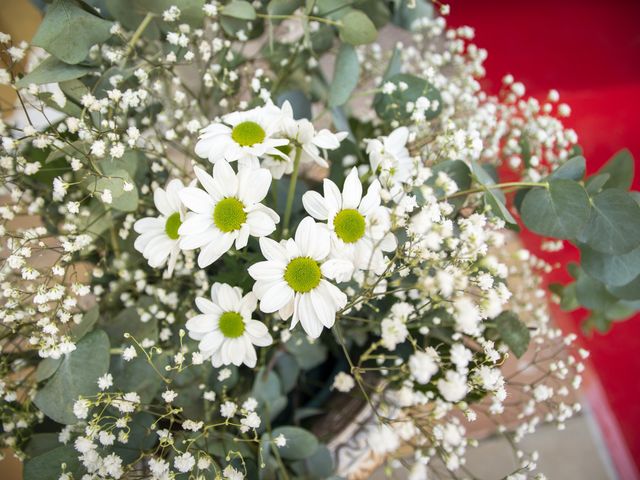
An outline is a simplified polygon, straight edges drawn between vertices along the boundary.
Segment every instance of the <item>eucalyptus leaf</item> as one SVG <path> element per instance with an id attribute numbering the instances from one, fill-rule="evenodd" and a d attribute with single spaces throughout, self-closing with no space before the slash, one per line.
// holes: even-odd
<path id="1" fill-rule="evenodd" d="M 267 6 L 267 12 L 271 15 L 290 15 L 298 8 L 303 4 L 302 0 L 270 0 Z"/>
<path id="2" fill-rule="evenodd" d="M 46 358 L 40 361 L 36 369 L 35 375 L 36 381 L 40 382 L 45 380 L 49 378 L 56 372 L 63 360 L 63 358 L 61 357 L 56 359 L 52 358 Z"/>
<path id="3" fill-rule="evenodd" d="M 278 96 L 276 102 L 278 106 L 282 106 L 286 100 L 291 104 L 294 118 L 299 119 L 305 118 L 309 120 L 312 118 L 311 103 L 305 94 L 300 90 L 290 90 L 282 93 Z"/>
<path id="4" fill-rule="evenodd" d="M 94 183 L 89 185 L 90 190 L 95 189 L 95 193 L 101 193 L 108 189 L 112 195 L 112 202 L 110 206 L 118 210 L 128 212 L 136 210 L 138 205 L 138 192 L 135 183 L 126 170 L 122 169 L 116 169 L 109 172 L 105 172 L 106 176 L 96 178 Z M 125 187 L 128 183 L 130 190 L 126 190 Z"/>
<path id="5" fill-rule="evenodd" d="M 602 173 L 604 174 L 599 174 L 591 176 L 585 183 L 585 188 L 588 194 L 592 196 L 596 194 L 603 189 L 606 184 L 610 178 L 610 174 L 606 173 Z"/>
<path id="6" fill-rule="evenodd" d="M 604 311 L 617 302 L 617 298 L 608 292 L 604 284 L 590 276 L 586 272 L 581 271 L 576 281 L 576 296 L 579 303 L 583 306 L 592 310 L 597 310 Z"/>
<path id="7" fill-rule="evenodd" d="M 573 180 L 553 179 L 548 182 L 548 187 L 536 187 L 527 193 L 522 203 L 520 212 L 523 222 L 530 230 L 541 235 L 563 239 L 576 238 L 589 220 L 590 210 L 589 198 L 581 185 Z"/>
<path id="8" fill-rule="evenodd" d="M 492 214 L 503 220 L 508 224 L 517 229 L 517 222 L 506 206 L 506 199 L 504 193 L 498 188 L 491 188 L 495 183 L 495 179 L 479 164 L 475 162 L 472 165 L 472 170 L 477 181 L 485 187 L 485 203 L 491 207 Z"/>
<path id="9" fill-rule="evenodd" d="M 77 64 L 84 60 L 87 56 L 91 47 L 97 43 L 106 41 L 111 35 L 110 31 L 113 23 L 92 14 L 82 8 L 74 0 L 55 0 L 47 9 L 46 14 L 33 39 L 32 44 L 40 47 L 67 64 Z"/>
<path id="10" fill-rule="evenodd" d="M 592 207 L 590 218 L 579 238 L 581 242 L 586 243 L 595 250 L 612 255 L 618 255 L 630 252 L 640 245 L 640 207 L 628 192 L 615 188 L 604 190 L 591 198 Z"/>
<path id="11" fill-rule="evenodd" d="M 561 165 L 549 175 L 548 179 L 562 179 L 578 181 L 582 179 L 586 171 L 586 163 L 585 158 L 581 156 L 577 156 L 570 159 Z"/>
<path id="12" fill-rule="evenodd" d="M 256 13 L 254 8 L 249 2 L 242 0 L 233 0 L 223 7 L 221 13 L 223 15 L 243 20 L 248 20 L 250 21 L 256 19 Z"/>
<path id="13" fill-rule="evenodd" d="M 430 120 L 436 118 L 439 114 L 442 108 L 442 99 L 439 90 L 424 79 L 410 74 L 399 73 L 391 76 L 384 82 L 395 85 L 395 89 L 392 93 L 388 94 L 381 92 L 375 95 L 373 104 L 378 117 L 386 122 L 396 121 L 400 124 L 407 125 L 411 120 L 411 115 L 407 113 L 407 103 L 414 103 L 421 97 L 427 98 L 435 108 L 431 108 L 425 112 L 425 119 Z"/>
<path id="14" fill-rule="evenodd" d="M 298 363 L 303 370 L 309 370 L 323 363 L 327 357 L 327 348 L 322 342 L 310 340 L 304 333 L 300 333 L 300 328 L 293 332 L 291 337 L 285 344 L 286 350 L 292 354 L 296 359 Z"/>
<path id="15" fill-rule="evenodd" d="M 413 1 L 407 0 L 395 0 L 394 3 L 396 4 L 395 13 L 392 21 L 399 26 L 407 30 L 413 30 L 416 26 L 416 22 L 425 18 L 432 18 L 434 15 L 434 9 L 432 3 L 425 0 L 417 0 Z"/>
<path id="16" fill-rule="evenodd" d="M 360 72 L 360 67 L 357 55 L 354 48 L 350 45 L 342 44 L 336 58 L 333 79 L 330 85 L 328 103 L 333 107 L 345 104 L 358 83 Z"/>
<path id="17" fill-rule="evenodd" d="M 297 384 L 298 378 L 300 374 L 300 368 L 294 356 L 287 353 L 282 353 L 278 358 L 276 362 L 276 369 L 281 380 L 283 391 L 284 393 L 288 393 L 294 389 Z"/>
<path id="18" fill-rule="evenodd" d="M 530 340 L 530 334 L 528 329 L 524 323 L 519 319 L 517 315 L 510 311 L 506 311 L 498 315 L 495 319 L 497 329 L 502 340 L 519 359 L 527 351 Z"/>
<path id="19" fill-rule="evenodd" d="M 79 397 L 95 395 L 98 391 L 97 379 L 108 371 L 109 361 L 109 338 L 103 330 L 94 330 L 78 342 L 75 350 L 66 355 L 56 372 L 36 394 L 34 402 L 37 407 L 50 418 L 59 423 L 66 424 L 75 424 L 78 420 L 73 411 L 73 404 Z"/>
<path id="20" fill-rule="evenodd" d="M 84 314 L 79 324 L 74 324 L 72 327 L 72 332 L 75 339 L 79 340 L 92 330 L 97 321 L 99 317 L 99 308 L 97 304 Z"/>
<path id="21" fill-rule="evenodd" d="M 302 428 L 291 426 L 282 426 L 273 430 L 271 437 L 275 438 L 282 434 L 285 438 L 287 444 L 283 447 L 277 447 L 278 451 L 282 458 L 289 460 L 302 460 L 310 457 L 315 453 L 318 446 L 318 440 L 312 433 Z"/>
<path id="22" fill-rule="evenodd" d="M 599 174 L 609 174 L 609 179 L 604 183 L 603 188 L 619 188 L 625 190 L 631 189 L 631 187 L 634 175 L 634 159 L 631 153 L 628 149 L 623 149 L 618 152 L 599 170 Z"/>
<path id="23" fill-rule="evenodd" d="M 26 87 L 32 84 L 41 85 L 41 84 L 56 83 L 79 78 L 84 76 L 91 72 L 95 71 L 95 69 L 87 66 L 70 64 L 65 63 L 54 56 L 50 56 L 43 61 L 33 70 L 17 82 L 16 86 L 20 88 Z"/>
<path id="24" fill-rule="evenodd" d="M 623 300 L 640 300 L 640 274 L 628 283 L 624 285 L 618 286 L 607 287 L 608 291 L 616 297 Z"/>
<path id="25" fill-rule="evenodd" d="M 357 10 L 351 10 L 340 19 L 339 34 L 341 40 L 346 43 L 354 46 L 368 44 L 374 42 L 377 37 L 377 32 L 376 27 L 370 18 L 364 12 Z"/>
<path id="26" fill-rule="evenodd" d="M 581 264 L 584 270 L 591 276 L 604 283 L 609 286 L 619 286 L 624 285 L 640 274 L 640 247 L 637 247 L 633 250 L 625 254 L 615 255 L 610 255 L 593 249 L 586 245 L 580 245 L 581 257 Z"/>
<path id="27" fill-rule="evenodd" d="M 63 471 L 62 464 L 66 464 L 66 472 L 71 473 L 74 478 L 81 478 L 85 469 L 80 462 L 78 453 L 72 445 L 63 445 L 30 459 L 25 462 L 23 476 L 24 480 L 59 480 Z"/>

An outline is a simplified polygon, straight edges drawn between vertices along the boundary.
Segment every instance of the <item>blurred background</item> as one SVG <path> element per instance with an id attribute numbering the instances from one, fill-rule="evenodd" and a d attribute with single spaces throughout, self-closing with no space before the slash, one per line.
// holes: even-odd
<path id="1" fill-rule="evenodd" d="M 497 93 L 504 75 L 511 74 L 525 85 L 530 95 L 543 99 L 553 87 L 560 92 L 561 100 L 571 106 L 572 114 L 564 123 L 577 131 L 587 161 L 588 173 L 594 172 L 623 146 L 631 151 L 640 167 L 640 0 L 538 0 L 534 2 L 517 0 L 452 0 L 449 23 L 454 26 L 470 25 L 475 29 L 477 45 L 488 50 L 487 75 L 484 86 L 489 93 Z M 540 451 L 540 469 L 550 479 L 611 479 L 632 480 L 640 477 L 640 316 L 615 324 L 607 334 L 582 334 L 580 324 L 588 312 L 579 310 L 570 315 L 554 308 L 554 318 L 563 329 L 578 333 L 580 343 L 591 352 L 583 390 L 584 413 L 568 422 L 565 432 L 558 432 L 555 427 L 543 427 L 525 442 L 526 449 Z M 17 40 L 30 40 L 40 20 L 40 12 L 27 0 L 0 0 L 0 31 L 9 33 Z M 488 437 L 478 449 L 470 450 L 469 461 L 481 478 L 501 478 L 516 463 L 509 450 L 500 445 L 500 440 Z M 578 252 L 570 247 L 554 253 L 540 251 L 536 239 L 525 232 L 522 236 L 528 248 L 549 261 L 564 264 L 578 258 Z M 21 479 L 20 465 L 9 457 L 0 466 L 0 480 Z M 567 283 L 570 279 L 561 267 L 548 277 L 548 281 Z M 0 89 L 0 100 L 13 102 L 11 91 Z M 640 190 L 640 182 L 637 174 L 632 188 Z M 406 478 L 406 471 L 397 471 L 395 478 Z M 374 478 L 384 478 L 381 470 Z"/>

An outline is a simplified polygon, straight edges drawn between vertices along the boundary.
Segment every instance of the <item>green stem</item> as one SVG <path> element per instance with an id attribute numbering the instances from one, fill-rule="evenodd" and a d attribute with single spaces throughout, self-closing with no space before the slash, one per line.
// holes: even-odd
<path id="1" fill-rule="evenodd" d="M 501 189 L 501 188 L 518 187 L 541 187 L 548 188 L 548 182 L 506 182 L 490 185 L 485 185 L 476 188 L 459 191 L 451 195 L 445 196 L 437 200 L 442 200 L 450 198 L 453 198 L 470 194 L 475 193 L 483 192 L 487 190 L 496 188 Z"/>
<path id="2" fill-rule="evenodd" d="M 155 15 L 156 14 L 151 13 L 147 13 L 129 41 L 126 46 L 126 50 L 123 59 L 124 61 L 130 55 L 135 46 L 135 45 Z"/>
<path id="3" fill-rule="evenodd" d="M 299 171 L 302 148 L 298 147 L 296 151 L 294 162 L 294 166 L 292 174 L 291 173 L 289 188 L 287 197 L 283 223 L 282 236 L 285 237 L 288 233 L 293 204 L 293 202 L 295 195 L 296 184 Z"/>

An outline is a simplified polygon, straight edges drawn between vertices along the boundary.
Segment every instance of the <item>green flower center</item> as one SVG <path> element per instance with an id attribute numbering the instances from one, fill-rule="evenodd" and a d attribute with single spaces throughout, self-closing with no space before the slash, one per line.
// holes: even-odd
<path id="1" fill-rule="evenodd" d="M 242 317 L 239 313 L 235 312 L 223 312 L 219 319 L 219 328 L 223 335 L 228 338 L 235 338 L 240 337 L 244 333 L 245 327 L 244 321 Z"/>
<path id="2" fill-rule="evenodd" d="M 233 196 L 219 201 L 214 208 L 213 217 L 214 222 L 218 229 L 223 232 L 231 232 L 239 229 L 246 220 L 247 216 L 246 212 L 244 210 L 244 204 Z"/>
<path id="3" fill-rule="evenodd" d="M 167 219 L 165 226 L 165 231 L 167 235 L 170 239 L 175 240 L 179 238 L 178 230 L 182 223 L 181 221 L 179 212 L 175 212 L 170 216 Z"/>
<path id="4" fill-rule="evenodd" d="M 319 264 L 311 258 L 307 257 L 297 257 L 290 261 L 286 268 L 284 275 L 284 279 L 295 292 L 304 293 L 311 291 L 319 285 L 321 278 L 321 272 Z"/>
<path id="5" fill-rule="evenodd" d="M 262 142 L 265 138 L 266 134 L 263 128 L 258 123 L 251 121 L 247 121 L 237 124 L 233 129 L 231 135 L 232 139 L 241 146 L 251 146 Z"/>
<path id="6" fill-rule="evenodd" d="M 355 209 L 343 209 L 334 217 L 334 229 L 337 236 L 346 243 L 354 243 L 364 236 L 365 230 L 365 217 Z"/>

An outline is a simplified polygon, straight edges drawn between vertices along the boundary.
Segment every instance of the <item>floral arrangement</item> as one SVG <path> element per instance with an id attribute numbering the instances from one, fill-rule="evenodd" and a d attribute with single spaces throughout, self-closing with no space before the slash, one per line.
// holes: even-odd
<path id="1" fill-rule="evenodd" d="M 629 192 L 634 159 L 624 150 L 601 170 L 587 179 L 576 133 L 561 124 L 570 111 L 554 90 L 543 100 L 525 97 L 525 87 L 507 75 L 500 96 L 488 96 L 480 86 L 486 52 L 472 44 L 472 28 L 446 28 L 447 6 L 418 0 L 275 0 L 267 1 L 139 0 L 52 0 L 31 48 L 0 35 L 3 62 L 0 82 L 15 89 L 18 99 L 12 115 L 1 122 L 2 234 L 0 336 L 1 443 L 25 461 L 25 479 L 293 479 L 356 478 L 354 460 L 336 447 L 341 415 L 350 424 L 364 411 L 374 419 L 361 425 L 367 449 L 388 465 L 405 465 L 410 479 L 466 477 L 465 450 L 478 444 L 471 432 L 474 422 L 487 421 L 514 447 L 520 467 L 504 474 L 513 480 L 536 475 L 536 452 L 522 452 L 516 444 L 542 422 L 562 423 L 580 408 L 571 392 L 579 387 L 585 353 L 551 324 L 541 274 L 554 268 L 521 247 L 515 233 L 523 226 L 543 237 L 543 249 L 560 249 L 566 239 L 581 248 L 581 264 L 570 266 L 576 283 L 552 287 L 551 297 L 568 310 L 583 306 L 593 310 L 586 327 L 604 329 L 638 310 L 640 271 L 640 209 L 638 192 Z M 17 68 L 29 49 L 29 67 L 25 76 Z M 402 42 L 381 47 L 385 37 Z"/>

